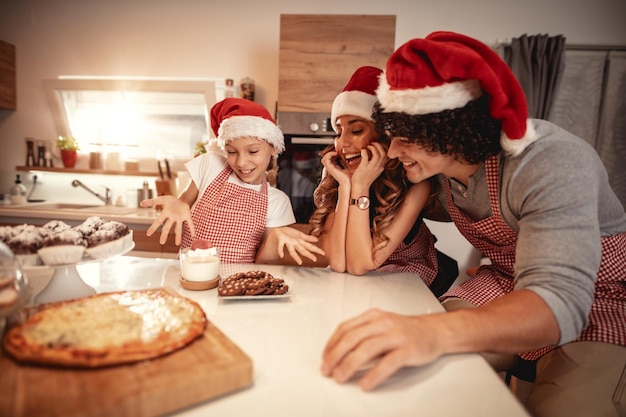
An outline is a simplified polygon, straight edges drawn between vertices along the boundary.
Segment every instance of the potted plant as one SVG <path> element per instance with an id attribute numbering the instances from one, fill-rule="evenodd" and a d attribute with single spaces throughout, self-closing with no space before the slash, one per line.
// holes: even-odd
<path id="1" fill-rule="evenodd" d="M 72 168 L 76 165 L 77 159 L 77 152 L 79 148 L 79 145 L 75 138 L 70 136 L 59 136 L 57 143 L 59 149 L 60 149 L 63 166 L 67 168 Z"/>

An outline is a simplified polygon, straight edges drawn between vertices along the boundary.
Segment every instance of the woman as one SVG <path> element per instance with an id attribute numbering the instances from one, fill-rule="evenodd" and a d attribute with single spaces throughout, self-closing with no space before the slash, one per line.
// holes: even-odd
<path id="1" fill-rule="evenodd" d="M 320 238 L 320 246 L 324 251 L 330 267 L 335 271 L 360 275 L 372 270 L 399 272 L 415 272 L 429 285 L 433 283 L 439 272 L 438 253 L 434 247 L 434 238 L 423 221 L 421 214 L 433 191 L 429 180 L 413 184 L 407 180 L 401 162 L 386 157 L 388 140 L 375 126 L 371 116 L 373 106 L 376 101 L 375 92 L 382 69 L 367 66 L 357 69 L 344 89 L 334 100 L 331 113 L 331 121 L 337 134 L 334 144 L 323 152 L 324 176 L 315 192 L 314 197 L 317 208 L 311 217 L 311 234 Z M 448 285 L 458 272 L 455 262 L 449 258 L 450 264 L 445 270 L 449 276 Z"/>

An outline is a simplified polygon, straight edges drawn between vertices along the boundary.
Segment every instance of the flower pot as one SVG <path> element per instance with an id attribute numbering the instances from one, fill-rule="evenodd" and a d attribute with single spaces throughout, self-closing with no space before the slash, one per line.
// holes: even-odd
<path id="1" fill-rule="evenodd" d="M 76 150 L 61 150 L 61 156 L 64 168 L 74 168 L 76 164 L 78 155 Z"/>

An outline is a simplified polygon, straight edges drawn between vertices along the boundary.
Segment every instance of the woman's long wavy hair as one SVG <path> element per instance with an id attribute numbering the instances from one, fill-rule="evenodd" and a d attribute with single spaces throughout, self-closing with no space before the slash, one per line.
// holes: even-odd
<path id="1" fill-rule="evenodd" d="M 372 237 L 374 244 L 374 250 L 384 247 L 389 239 L 384 232 L 392 223 L 400 208 L 409 189 L 413 184 L 406 178 L 406 172 L 398 159 L 389 159 L 385 165 L 384 170 L 371 186 L 370 193 L 375 199 L 372 204 L 376 213 L 371 223 Z M 311 228 L 311 235 L 319 237 L 323 232 L 325 224 L 329 214 L 335 211 L 338 198 L 338 182 L 330 175 L 326 175 L 321 181 L 314 193 L 314 201 L 316 208 L 309 221 Z M 389 138 L 382 133 L 378 140 L 387 151 L 390 143 Z M 434 204 L 434 196 L 436 192 L 436 181 L 430 179 L 432 190 L 428 205 Z M 322 156 L 336 148 L 331 144 L 321 152 Z"/>

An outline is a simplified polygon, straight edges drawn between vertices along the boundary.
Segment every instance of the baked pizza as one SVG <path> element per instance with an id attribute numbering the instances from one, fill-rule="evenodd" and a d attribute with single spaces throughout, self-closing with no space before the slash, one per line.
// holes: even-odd
<path id="1" fill-rule="evenodd" d="M 76 367 L 100 367 L 128 363 L 157 357 L 169 353 L 187 345 L 203 334 L 206 327 L 206 317 L 203 310 L 196 302 L 161 288 L 147 290 L 114 292 L 98 294 L 85 298 L 48 304 L 44 306 L 23 322 L 10 329 L 5 336 L 3 344 L 5 351 L 18 361 L 23 362 Z"/>

